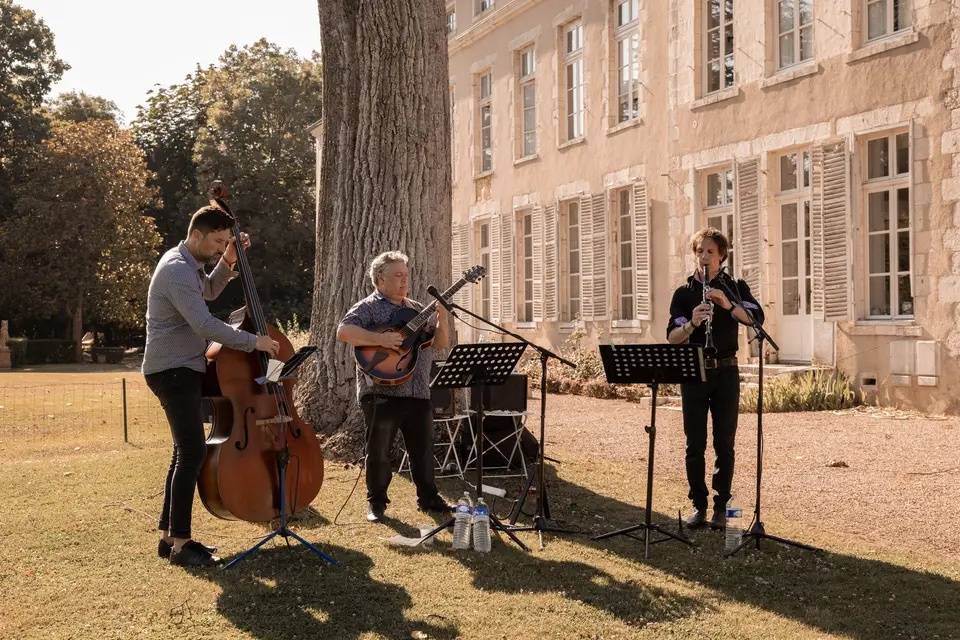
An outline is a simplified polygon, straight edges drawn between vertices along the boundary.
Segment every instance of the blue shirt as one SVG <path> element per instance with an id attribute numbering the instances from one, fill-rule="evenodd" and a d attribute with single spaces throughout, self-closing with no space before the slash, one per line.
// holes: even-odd
<path id="1" fill-rule="evenodd" d="M 215 341 L 232 348 L 249 352 L 256 347 L 256 336 L 225 323 L 209 313 L 205 300 L 215 299 L 238 273 L 233 271 L 221 260 L 209 276 L 183 243 L 167 251 L 161 258 L 154 272 L 149 286 L 146 315 L 146 342 L 141 370 L 145 375 L 183 366 L 203 373 L 206 369 L 206 360 L 204 356 L 208 341 Z"/>
<path id="2" fill-rule="evenodd" d="M 434 358 L 434 350 L 432 346 L 421 349 L 413 375 L 405 382 L 399 385 L 378 385 L 357 366 L 356 373 L 358 402 L 367 395 L 374 394 L 395 397 L 408 397 L 430 400 L 431 392 L 429 385 L 431 364 Z M 339 325 L 354 325 L 370 331 L 378 326 L 390 324 L 395 313 L 406 307 L 419 311 L 423 309 L 423 305 L 413 300 L 405 299 L 403 305 L 394 304 L 377 290 L 352 306 Z"/>

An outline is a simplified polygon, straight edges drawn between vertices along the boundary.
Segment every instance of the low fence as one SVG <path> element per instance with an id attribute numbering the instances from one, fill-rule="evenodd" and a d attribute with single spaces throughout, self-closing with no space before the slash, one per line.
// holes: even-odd
<path id="1" fill-rule="evenodd" d="M 164 413 L 158 401 L 141 379 L 124 378 L 116 382 L 86 383 L 0 385 L 0 447 L 14 446 L 62 448 L 97 443 L 126 443 L 141 445 L 169 440 L 169 430 Z"/>

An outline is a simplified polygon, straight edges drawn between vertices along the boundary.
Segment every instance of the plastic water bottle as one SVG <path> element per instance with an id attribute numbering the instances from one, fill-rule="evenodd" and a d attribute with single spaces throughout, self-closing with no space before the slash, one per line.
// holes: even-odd
<path id="1" fill-rule="evenodd" d="M 725 542 L 725 550 L 728 552 L 732 551 L 740 545 L 742 540 L 742 509 L 733 505 L 733 497 L 731 496 L 726 505 Z"/>
<path id="2" fill-rule="evenodd" d="M 490 552 L 491 546 L 489 508 L 480 497 L 474 510 L 473 533 L 473 545 L 475 550 L 481 552 Z"/>
<path id="3" fill-rule="evenodd" d="M 464 494 L 459 500 L 455 508 L 454 521 L 453 544 L 454 549 L 470 549 L 471 531 L 472 503 L 468 492 L 464 492 Z"/>

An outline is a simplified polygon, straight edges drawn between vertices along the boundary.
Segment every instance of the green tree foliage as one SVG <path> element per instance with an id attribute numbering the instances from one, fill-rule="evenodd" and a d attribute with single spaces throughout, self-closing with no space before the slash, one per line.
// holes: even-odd
<path id="1" fill-rule="evenodd" d="M 12 203 L 12 185 L 18 174 L 23 153 L 44 137 L 46 130 L 46 121 L 40 111 L 40 106 L 51 85 L 58 80 L 69 67 L 56 56 L 53 34 L 34 12 L 23 8 L 8 0 L 0 0 L 0 220 L 10 214 Z"/>
<path id="2" fill-rule="evenodd" d="M 294 314 L 309 317 L 313 282 L 315 202 L 315 148 L 307 127 L 320 117 L 322 99 L 320 59 L 305 60 L 262 39 L 250 46 L 228 48 L 215 66 L 197 70 L 182 83 L 154 91 L 132 125 L 138 143 L 145 152 L 149 166 L 156 174 L 156 184 L 163 198 L 163 208 L 154 214 L 168 247 L 184 236 L 190 214 L 205 201 L 205 190 L 213 179 L 223 180 L 233 195 L 230 204 L 243 229 L 254 237 L 251 259 L 255 280 L 268 317 L 288 319 Z"/>
<path id="3" fill-rule="evenodd" d="M 0 233 L 8 259 L 0 263 L 0 282 L 5 282 L 3 306 L 13 307 L 16 316 L 48 317 L 62 313 L 91 322 L 136 326 L 143 322 L 146 293 L 160 240 L 152 219 L 140 213 L 155 200 L 143 155 L 129 132 L 123 131 L 112 120 L 94 119 L 83 122 L 53 121 L 50 135 L 29 158 L 25 180 L 16 189 L 15 215 L 0 226 Z M 81 325 L 75 321 L 75 334 Z"/>
<path id="4" fill-rule="evenodd" d="M 119 124 L 121 118 L 119 109 L 114 102 L 100 96 L 90 95 L 82 92 L 68 92 L 60 94 L 46 106 L 48 117 L 52 120 L 62 120 L 74 122 L 83 122 L 89 120 L 109 120 Z"/>

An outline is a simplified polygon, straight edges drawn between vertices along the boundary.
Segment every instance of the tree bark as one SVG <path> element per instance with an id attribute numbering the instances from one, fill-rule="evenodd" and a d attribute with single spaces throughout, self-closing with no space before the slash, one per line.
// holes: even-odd
<path id="1" fill-rule="evenodd" d="M 328 455 L 351 456 L 362 450 L 364 429 L 356 398 L 355 364 L 351 348 L 335 339 L 336 327 L 348 308 L 373 290 L 366 271 L 372 258 L 383 251 L 400 250 L 410 256 L 412 296 L 424 302 L 429 284 L 445 288 L 450 278 L 451 224 L 451 173 L 449 141 L 448 72 L 444 1 L 437 0 L 318 0 L 323 54 L 323 135 L 316 233 L 316 257 L 310 333 L 311 343 L 319 346 L 319 354 L 299 384 L 303 415 L 325 438 Z"/>

